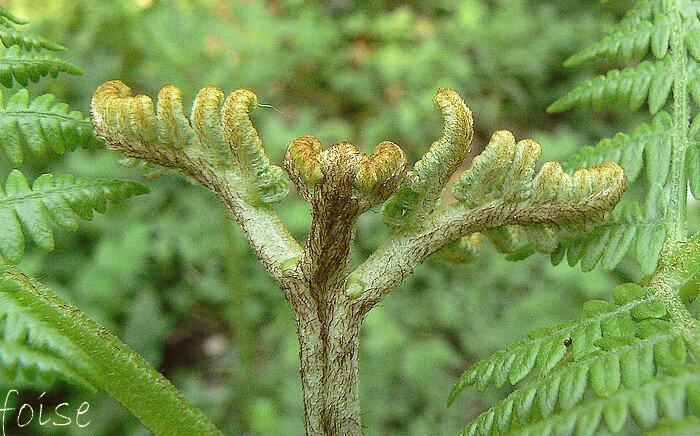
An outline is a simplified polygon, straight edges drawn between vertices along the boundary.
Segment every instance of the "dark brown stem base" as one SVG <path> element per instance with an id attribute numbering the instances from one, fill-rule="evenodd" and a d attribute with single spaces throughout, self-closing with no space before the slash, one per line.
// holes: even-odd
<path id="1" fill-rule="evenodd" d="M 321 305 L 321 311 L 315 310 L 296 311 L 300 348 L 301 374 L 305 411 L 306 435 L 361 435 L 360 406 L 357 385 L 357 355 L 361 317 L 344 304 Z"/>

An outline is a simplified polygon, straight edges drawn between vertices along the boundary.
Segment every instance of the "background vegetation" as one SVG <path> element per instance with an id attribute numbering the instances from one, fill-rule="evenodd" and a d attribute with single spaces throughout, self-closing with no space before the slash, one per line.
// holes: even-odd
<path id="1" fill-rule="evenodd" d="M 544 109 L 567 90 L 611 65 L 596 64 L 588 69 L 565 69 L 561 64 L 570 55 L 597 39 L 624 11 L 625 3 L 601 4 L 596 0 L 566 1 L 480 0 L 422 2 L 331 0 L 325 1 L 189 0 L 16 0 L 0 2 L 19 16 L 32 20 L 32 30 L 69 48 L 63 57 L 82 67 L 86 74 L 30 86 L 34 95 L 49 92 L 86 113 L 91 95 L 101 82 L 119 78 L 138 92 L 154 95 L 167 83 L 179 84 L 188 102 L 203 85 L 214 84 L 227 92 L 243 87 L 254 90 L 261 101 L 278 109 L 260 108 L 252 115 L 269 152 L 278 164 L 290 140 L 301 134 L 315 134 L 327 145 L 347 139 L 367 151 L 382 140 L 392 139 L 416 159 L 441 132 L 441 122 L 430 101 L 440 85 L 458 90 L 475 114 L 476 148 L 480 149 L 494 130 L 508 128 L 519 138 L 532 137 L 542 143 L 544 160 L 556 159 L 638 123 L 626 112 L 575 111 L 562 115 L 548 115 Z M 177 175 L 146 181 L 153 191 L 85 224 L 77 233 L 57 232 L 56 251 L 47 255 L 32 245 L 20 267 L 56 290 L 145 356 L 228 434 L 302 434 L 303 416 L 295 325 L 283 295 L 249 250 L 242 234 L 215 197 Z M 487 245 L 477 262 L 459 267 L 428 261 L 367 318 L 361 343 L 360 374 L 364 422 L 370 434 L 453 434 L 492 402 L 490 396 L 463 395 L 448 412 L 445 400 L 458 375 L 470 364 L 538 327 L 572 319 L 585 299 L 603 296 L 615 284 L 641 278 L 633 261 L 623 262 L 616 271 L 584 273 L 563 263 L 552 268 L 548 256 L 537 255 L 516 264 L 507 261 Z M 91 402 L 89 434 L 125 434 L 146 432 L 132 415 L 104 394 L 93 395 L 61 386 L 24 386 L 22 395 L 32 402 L 46 389 L 45 402 Z M 47 171 L 97 177 L 143 178 L 139 171 L 121 166 L 113 154 L 81 150 L 62 156 L 27 157 L 31 162 L 30 178 Z M 276 208 L 298 239 L 304 239 L 311 218 L 306 204 L 293 194 Z M 355 259 L 364 258 L 388 232 L 375 212 L 361 218 Z M 700 226 L 698 203 L 690 203 L 691 228 Z M 0 382 L 3 392 L 18 383 Z"/>

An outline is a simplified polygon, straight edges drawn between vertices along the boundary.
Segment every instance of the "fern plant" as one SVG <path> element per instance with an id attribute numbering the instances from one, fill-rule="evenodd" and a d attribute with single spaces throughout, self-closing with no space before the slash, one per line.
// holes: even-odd
<path id="1" fill-rule="evenodd" d="M 92 99 L 92 117 L 98 136 L 105 139 L 109 148 L 121 153 L 129 163 L 140 161 L 178 170 L 214 191 L 241 226 L 254 252 L 280 285 L 292 307 L 298 327 L 307 434 L 360 434 L 361 430 L 357 378 L 358 336 L 364 315 L 432 253 L 439 252 L 447 258 L 464 259 L 471 256 L 482 232 L 505 247 L 527 240 L 541 251 L 603 223 L 624 192 L 626 180 L 623 170 L 613 162 L 567 174 L 558 162 L 547 162 L 536 172 L 541 147 L 531 139 L 517 142 L 509 131 L 496 132 L 484 151 L 461 176 L 452 191 L 459 202 L 443 204 L 447 183 L 469 153 L 473 133 L 471 112 L 456 92 L 441 88 L 433 100 L 444 121 L 444 134 L 410 170 L 403 149 L 390 141 L 381 142 L 369 156 L 345 141 L 326 148 L 314 136 L 302 136 L 290 142 L 283 165 L 300 196 L 312 206 L 312 222 L 309 237 L 303 246 L 296 241 L 277 216 L 272 205 L 290 191 L 283 170 L 271 163 L 248 114 L 258 106 L 256 94 L 240 89 L 227 96 L 214 86 L 202 89 L 196 97 L 189 120 L 185 113 L 179 89 L 170 85 L 161 90 L 156 104 L 145 95 L 132 96 L 130 88 L 116 80 L 101 85 Z M 348 268 L 348 257 L 358 216 L 383 203 L 384 221 L 396 231 L 384 244 L 353 271 Z"/>
<path id="2" fill-rule="evenodd" d="M 69 230 L 76 230 L 80 219 L 91 220 L 95 211 L 106 213 L 107 202 L 118 203 L 129 197 L 146 193 L 148 188 L 135 182 L 115 179 L 88 179 L 67 174 L 43 174 L 30 183 L 20 169 L 12 169 L 0 191 L 0 371 L 7 380 L 35 383 L 50 383 L 60 379 L 89 390 L 104 389 L 128 407 L 154 430 L 162 434 L 174 434 L 179 431 L 213 433 L 215 428 L 202 414 L 190 406 L 178 391 L 142 358 L 115 337 L 84 316 L 80 310 L 62 300 L 36 280 L 20 272 L 14 264 L 21 260 L 25 247 L 25 235 L 46 251 L 54 248 L 52 223 Z M 23 88 L 3 102 L 4 94 L 0 90 L 0 138 L 6 159 L 15 167 L 22 163 L 25 148 L 35 155 L 43 155 L 50 151 L 60 154 L 80 147 L 93 149 L 102 145 L 93 133 L 91 121 L 48 94 L 32 99 L 28 90 Z M 43 51 L 62 51 L 62 46 L 16 29 L 16 25 L 26 23 L 0 7 L 0 38 L 4 47 L 0 56 L 0 84 L 10 87 L 16 82 L 23 86 L 44 76 L 61 73 L 80 74 L 80 69 Z M 164 421 L 156 417 L 170 415 L 172 419 Z"/>
<path id="3" fill-rule="evenodd" d="M 241 227 L 253 251 L 280 286 L 292 309 L 297 325 L 307 434 L 362 434 L 357 382 L 359 336 L 364 316 L 433 253 L 452 261 L 470 261 L 485 238 L 514 260 L 539 252 L 592 268 L 602 257 L 604 265 L 615 266 L 622 250 L 609 251 L 598 239 L 613 240 L 626 251 L 633 242 L 643 257 L 646 248 L 662 245 L 663 255 L 644 257 L 642 264 L 655 272 L 640 285 L 629 284 L 614 290 L 614 302 L 594 301 L 585 304 L 586 318 L 557 329 L 535 332 L 531 337 L 479 363 L 466 372 L 453 392 L 452 399 L 469 383 L 482 388 L 527 382 L 503 401 L 476 419 L 466 433 L 593 433 L 602 419 L 611 431 L 621 431 L 629 413 L 646 427 L 683 428 L 695 426 L 700 376 L 697 362 L 700 344 L 697 322 L 684 305 L 696 297 L 700 238 L 684 239 L 685 200 L 677 192 L 687 187 L 686 155 L 690 125 L 679 128 L 681 114 L 659 115 L 649 126 L 561 163 L 549 161 L 538 167 L 540 144 L 528 139 L 518 141 L 509 131 L 496 131 L 481 154 L 448 186 L 470 152 L 473 135 L 473 115 L 458 93 L 441 87 L 432 101 L 443 119 L 443 134 L 413 166 L 400 146 L 385 140 L 368 155 L 346 141 L 326 147 L 314 136 L 300 136 L 289 144 L 282 169 L 271 161 L 249 116 L 259 105 L 255 93 L 241 88 L 226 96 L 222 90 L 208 85 L 197 94 L 188 117 L 178 87 L 164 86 L 155 102 L 116 80 L 99 86 L 91 101 L 91 119 L 95 134 L 129 163 L 176 170 L 213 191 Z M 104 203 L 146 191 L 134 182 L 41 176 L 31 185 L 19 171 L 10 172 L 0 202 L 4 220 L 0 240 L 3 273 L 0 277 L 0 306 L 3 310 L 6 374 L 27 377 L 56 377 L 109 392 L 157 434 L 218 434 L 209 420 L 190 405 L 176 389 L 129 348 L 9 263 L 22 257 L 25 232 L 40 246 L 51 249 L 53 241 L 48 215 L 61 227 L 74 228 L 78 217 L 89 218 L 93 210 L 104 211 Z M 43 96 L 30 103 L 26 93 L 7 99 L 7 157 L 20 163 L 24 146 L 34 153 L 72 150 L 77 142 L 86 146 L 96 143 L 83 118 Z M 615 211 L 629 180 L 620 164 L 637 162 L 629 168 L 633 180 L 640 171 L 639 151 L 623 153 L 623 146 L 640 138 L 656 141 L 645 152 L 665 156 L 670 142 L 669 170 L 660 161 L 650 166 L 670 181 L 653 188 L 644 206 L 627 205 Z M 624 96 L 635 105 L 649 91 L 652 111 L 657 112 L 667 97 L 668 72 L 677 66 L 673 22 L 670 18 L 671 59 L 640 65 L 618 82 L 641 81 Z M 4 40 L 20 42 L 5 52 L 7 60 L 25 56 L 6 70 L 20 85 L 40 74 L 55 73 L 60 62 L 29 51 L 58 48 L 35 37 L 11 35 Z M 349 256 L 359 215 L 379 207 L 392 235 L 358 267 L 350 269 Z M 312 221 L 308 239 L 302 244 L 293 237 L 277 215 L 273 206 L 290 192 L 290 181 L 300 196 L 311 205 Z M 634 41 L 664 39 L 646 25 L 639 25 Z M 582 88 L 566 101 L 591 101 L 596 94 Z M 619 223 L 625 219 L 641 224 L 632 237 Z M 13 29 L 18 20 L 4 11 L 2 15 Z M 661 132 L 670 125 L 675 133 L 668 142 Z M 592 48 L 592 56 L 613 50 Z M 640 42 L 629 49 L 638 55 Z M 446 201 L 448 189 L 456 200 Z"/>
<path id="4" fill-rule="evenodd" d="M 635 425 L 651 434 L 695 434 L 700 431 L 697 415 L 700 410 L 700 326 L 687 305 L 695 299 L 700 289 L 700 233 L 688 238 L 686 224 L 688 187 L 698 199 L 700 151 L 698 133 L 700 120 L 688 97 L 700 104 L 698 64 L 700 27 L 697 1 L 639 0 L 607 37 L 569 58 L 567 67 L 604 57 L 613 62 L 637 62 L 634 66 L 612 71 L 581 84 L 548 107 L 554 113 L 578 106 L 600 108 L 606 104 L 636 110 L 646 101 L 653 119 L 628 134 L 620 133 L 565 160 L 565 170 L 612 160 L 625 169 L 629 183 L 634 183 L 645 166 L 648 189 L 643 204 L 622 201 L 607 222 L 594 224 L 589 232 L 546 247 L 556 265 L 565 255 L 572 266 L 579 262 L 585 271 L 599 264 L 610 270 L 631 250 L 646 278 L 639 284 L 626 284 L 613 289 L 613 302 L 595 300 L 584 303 L 582 319 L 556 328 L 532 332 L 529 337 L 474 364 L 464 373 L 448 398 L 450 405 L 468 384 L 479 390 L 508 384 L 517 386 L 513 392 L 473 420 L 461 433 L 469 435 L 506 434 L 594 434 L 603 426 L 613 433 L 632 432 Z M 536 244 L 522 244 L 517 254 L 527 255 L 536 250 Z M 672 95 L 670 112 L 663 111 Z"/>

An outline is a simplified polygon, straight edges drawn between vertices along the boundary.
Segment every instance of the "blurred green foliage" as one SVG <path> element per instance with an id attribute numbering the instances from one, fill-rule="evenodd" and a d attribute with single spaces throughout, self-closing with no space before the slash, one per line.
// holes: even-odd
<path id="1" fill-rule="evenodd" d="M 439 86 L 452 87 L 462 95 L 475 114 L 476 148 L 480 149 L 494 130 L 509 128 L 520 138 L 531 136 L 542 142 L 545 159 L 555 159 L 636 123 L 619 112 L 585 112 L 553 116 L 545 113 L 546 106 L 591 73 L 564 70 L 563 59 L 595 40 L 619 16 L 624 6 L 601 5 L 595 0 L 567 1 L 479 0 L 421 2 L 333 0 L 324 1 L 126 0 L 16 0 L 1 2 L 18 15 L 32 20 L 32 30 L 69 48 L 64 57 L 86 70 L 83 77 L 54 80 L 29 87 L 34 95 L 46 91 L 86 113 L 92 93 L 104 81 L 119 78 L 138 92 L 154 95 L 167 83 L 179 84 L 188 102 L 203 85 L 217 85 L 227 92 L 243 87 L 255 90 L 261 103 L 272 104 L 277 110 L 260 108 L 252 116 L 272 158 L 279 163 L 290 140 L 301 134 L 315 134 L 327 145 L 347 139 L 367 151 L 384 139 L 399 143 L 415 161 L 439 135 L 442 127 L 431 100 Z M 147 183 L 153 192 L 83 226 L 77 233 L 57 232 L 56 250 L 48 255 L 32 247 L 21 265 L 143 354 L 228 434 L 302 434 L 303 414 L 295 324 L 285 298 L 248 248 L 242 234 L 213 195 L 174 174 Z M 638 278 L 630 261 L 611 273 L 550 265 L 548 257 L 539 255 L 518 263 L 506 262 L 489 246 L 475 263 L 457 267 L 428 261 L 366 319 L 360 350 L 360 385 L 364 422 L 368 434 L 454 434 L 494 398 L 465 395 L 447 412 L 446 396 L 463 368 L 539 326 L 552 325 L 575 317 L 583 300 L 601 296 L 617 282 Z M 123 168 L 109 152 L 81 150 L 71 154 L 30 159 L 35 175 L 48 170 L 88 176 L 142 178 L 138 171 Z M 91 401 L 89 434 L 143 434 L 137 420 L 112 399 L 59 387 L 46 388 L 56 403 L 72 398 Z M 365 258 L 388 233 L 375 210 L 360 218 L 354 261 Z M 293 194 L 276 208 L 297 238 L 304 240 L 310 220 L 308 207 Z M 691 205 L 691 216 L 699 216 L 697 203 Z"/>

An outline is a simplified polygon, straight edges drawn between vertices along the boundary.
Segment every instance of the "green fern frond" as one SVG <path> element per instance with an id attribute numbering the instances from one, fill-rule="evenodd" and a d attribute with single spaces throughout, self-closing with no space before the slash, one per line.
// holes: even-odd
<path id="1" fill-rule="evenodd" d="M 59 378 L 89 389 L 94 390 L 93 383 L 88 379 L 94 370 L 86 363 L 90 359 L 65 337 L 56 333 L 51 325 L 46 323 L 41 312 L 30 306 L 18 284 L 8 279 L 4 273 L 0 277 L 0 371 L 9 380 L 24 380 L 28 382 L 40 382 L 49 383 Z M 4 270 L 6 265 L 0 265 Z"/>
<path id="2" fill-rule="evenodd" d="M 631 134 L 619 133 L 612 138 L 606 138 L 593 147 L 582 147 L 578 153 L 566 159 L 562 163 L 563 168 L 568 172 L 601 164 L 605 162 L 617 162 L 624 169 L 629 183 L 633 183 L 637 178 L 643 165 L 643 154 L 646 153 L 647 179 L 663 185 L 667 179 L 670 167 L 671 155 L 670 137 L 667 132 L 671 127 L 672 121 L 670 115 L 665 112 L 661 112 L 654 117 L 652 124 L 641 123 Z"/>
<path id="3" fill-rule="evenodd" d="M 691 124 L 689 132 L 689 136 L 691 139 L 691 143 L 688 149 L 687 161 L 688 169 L 687 169 L 690 188 L 691 192 L 696 199 L 700 199 L 700 114 L 696 114 Z"/>
<path id="4" fill-rule="evenodd" d="M 148 189 L 136 182 L 102 179 L 92 180 L 65 175 L 55 177 L 49 173 L 36 178 L 31 188 L 20 170 L 13 170 L 8 176 L 4 192 L 0 186 L 0 254 L 11 262 L 17 262 L 22 256 L 25 244 L 22 226 L 37 245 L 47 250 L 52 250 L 54 246 L 53 233 L 49 224 L 49 215 L 56 224 L 65 229 L 74 230 L 78 227 L 77 217 L 87 220 L 92 219 L 93 209 L 104 214 L 108 200 L 117 203 L 131 196 L 146 193 Z"/>
<path id="5" fill-rule="evenodd" d="M 688 86 L 688 90 L 692 98 L 696 105 L 700 105 L 700 63 L 695 60 L 691 59 L 688 63 L 688 77 L 692 80 L 689 80 Z"/>
<path id="6" fill-rule="evenodd" d="M 577 362 L 600 350 L 595 342 L 604 337 L 634 337 L 637 327 L 632 316 L 646 315 L 650 306 L 657 308 L 661 317 L 665 314 L 665 310 L 658 309 L 660 303 L 652 298 L 651 293 L 638 285 L 626 284 L 618 287 L 613 292 L 617 305 L 603 301 L 594 300 L 587 303 L 584 308 L 590 317 L 563 325 L 556 329 L 545 329 L 532 332 L 529 338 L 512 345 L 475 364 L 462 375 L 450 395 L 448 404 L 452 403 L 457 396 L 467 385 L 476 385 L 477 389 L 483 391 L 492 383 L 497 389 L 506 383 L 515 384 L 519 382 L 535 370 L 542 376 L 548 373 L 567 356 Z"/>
<path id="7" fill-rule="evenodd" d="M 28 24 L 28 21 L 19 18 L 14 15 L 8 10 L 4 7 L 0 6 L 0 17 L 4 18 L 8 20 L 12 23 L 21 25 L 26 24 Z"/>
<path id="8" fill-rule="evenodd" d="M 687 159 L 688 165 L 688 174 L 691 192 L 696 199 L 700 200 L 700 146 L 696 146 L 694 147 L 689 147 Z"/>
<path id="9" fill-rule="evenodd" d="M 61 51 L 65 50 L 65 47 L 35 35 L 17 30 L 11 21 L 4 17 L 0 17 L 0 40 L 5 47 L 8 48 L 14 45 L 17 45 L 26 50 L 33 50 L 38 51 L 42 49 L 53 51 Z"/>
<path id="10" fill-rule="evenodd" d="M 689 365 L 672 373 L 652 379 L 638 386 L 627 387 L 619 390 L 609 397 L 596 397 L 587 401 L 572 409 L 555 413 L 543 419 L 532 422 L 508 433 L 514 435 L 569 434 L 577 434 L 586 435 L 593 434 L 604 424 L 611 433 L 621 432 L 630 415 L 641 428 L 648 428 L 657 423 L 661 415 L 673 420 L 681 419 L 685 416 L 688 405 L 698 402 L 694 387 L 700 382 L 700 367 L 696 365 Z M 462 431 L 462 435 L 486 434 L 470 427 Z"/>
<path id="11" fill-rule="evenodd" d="M 635 26 L 618 31 L 607 36 L 602 40 L 592 45 L 572 56 L 563 64 L 567 67 L 576 66 L 594 59 L 605 57 L 612 61 L 623 62 L 627 63 L 633 59 L 640 60 L 646 56 L 651 45 L 652 52 L 657 59 L 663 58 L 667 52 L 670 35 L 670 27 L 666 20 L 661 19 L 652 24 L 647 21 L 642 21 Z"/>
<path id="12" fill-rule="evenodd" d="M 599 108 L 608 105 L 635 110 L 641 107 L 647 99 L 651 114 L 656 114 L 663 106 L 668 98 L 673 82 L 673 76 L 668 75 L 667 71 L 671 66 L 671 59 L 669 55 L 658 61 L 644 61 L 637 66 L 619 70 L 612 70 L 605 75 L 601 75 L 580 85 L 550 105 L 547 110 L 552 113 L 565 111 L 575 106 Z"/>
<path id="13" fill-rule="evenodd" d="M 67 357 L 73 359 L 81 357 L 79 352 L 67 342 L 55 337 L 47 327 L 16 308 L 6 294 L 13 292 L 5 280 L 0 280 L 0 372 L 5 380 L 12 381 L 22 380 L 27 382 L 49 384 L 59 379 L 90 389 L 94 389 L 93 385 L 80 373 L 79 369 L 66 362 Z"/>
<path id="14" fill-rule="evenodd" d="M 49 75 L 53 77 L 57 77 L 59 73 L 64 73 L 78 75 L 84 73 L 81 69 L 61 59 L 48 55 L 25 51 L 21 49 L 19 45 L 14 45 L 4 51 L 0 57 L 0 84 L 8 88 L 13 86 L 14 80 L 23 86 L 27 86 L 29 81 L 38 82 L 40 78 Z"/>
<path id="15" fill-rule="evenodd" d="M 685 39 L 685 44 L 688 51 L 691 55 L 696 61 L 700 61 L 700 29 L 696 29 L 686 34 Z"/>
<path id="16" fill-rule="evenodd" d="M 700 426 L 700 417 L 692 416 L 688 416 L 682 419 L 674 419 L 664 418 L 660 419 L 657 425 L 644 434 L 648 436 L 673 436 L 686 435 L 690 436 L 696 434 Z"/>
<path id="17" fill-rule="evenodd" d="M 566 425 L 591 425 L 591 431 L 598 428 L 601 415 L 610 431 L 617 433 L 625 422 L 630 408 L 634 418 L 645 428 L 654 424 L 657 416 L 640 412 L 654 406 L 649 400 L 659 401 L 664 408 L 683 401 L 683 408 L 673 407 L 672 411 L 684 410 L 684 395 L 664 395 L 667 390 L 674 387 L 678 375 L 673 369 L 686 362 L 687 352 L 682 333 L 669 321 L 666 306 L 652 291 L 633 284 L 625 284 L 613 289 L 614 303 L 598 300 L 589 301 L 584 305 L 585 319 L 553 329 L 534 331 L 530 337 L 475 364 L 462 376 L 450 395 L 449 404 L 468 385 L 475 385 L 480 391 L 492 384 L 498 388 L 506 383 L 516 384 L 529 375 L 534 376 L 506 398 L 476 418 L 462 433 L 467 435 L 512 434 L 547 434 L 555 424 L 562 431 Z M 697 388 L 700 367 L 691 367 L 693 375 L 686 386 Z M 588 411 L 602 403 L 604 411 L 590 421 Z M 653 386 L 656 397 L 645 395 Z"/>
<path id="18" fill-rule="evenodd" d="M 616 27 L 622 29 L 629 29 L 638 26 L 641 22 L 650 20 L 653 16 L 661 11 L 662 5 L 662 0 L 640 0 L 635 3 L 635 5 L 627 11 L 624 17 Z"/>
<path id="19" fill-rule="evenodd" d="M 553 263 L 557 264 L 566 252 L 569 265 L 572 266 L 581 261 L 581 267 L 583 271 L 591 271 L 599 262 L 604 269 L 609 270 L 617 266 L 620 261 L 630 248 L 634 247 L 635 257 L 645 275 L 653 272 L 658 263 L 666 234 L 663 218 L 665 211 L 665 197 L 661 186 L 654 184 L 650 189 L 643 211 L 636 202 L 631 202 L 614 212 L 612 218 L 584 236 L 566 241 L 552 255 Z"/>
<path id="20" fill-rule="evenodd" d="M 3 139 L 1 147 L 14 167 L 21 164 L 23 160 L 22 148 L 26 147 L 33 153 L 37 155 L 43 155 L 49 148 L 55 152 L 60 154 L 66 151 L 73 151 L 78 146 L 85 148 L 97 148 L 102 144 L 94 135 L 91 121 L 77 111 L 70 111 L 68 105 L 61 103 L 55 103 L 55 97 L 48 93 L 30 101 L 28 90 L 22 89 L 5 101 L 0 89 L 0 135 Z"/>
<path id="21" fill-rule="evenodd" d="M 35 380 L 51 380 L 56 376 L 94 391 L 95 387 L 104 390 L 127 407 L 150 429 L 156 434 L 220 434 L 201 412 L 192 408 L 178 391 L 140 356 L 110 333 L 86 317 L 80 310 L 58 297 L 38 281 L 25 275 L 0 258 L 0 371 L 12 376 L 31 377 Z"/>

